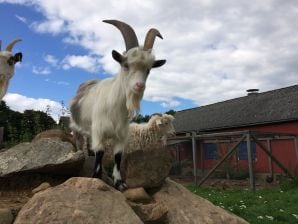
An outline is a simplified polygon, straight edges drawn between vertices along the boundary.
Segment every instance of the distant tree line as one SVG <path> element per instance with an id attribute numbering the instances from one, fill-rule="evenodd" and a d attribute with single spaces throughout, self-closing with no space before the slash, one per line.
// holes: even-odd
<path id="1" fill-rule="evenodd" d="M 152 115 L 144 115 L 144 116 L 140 114 L 141 115 L 137 115 L 139 116 L 133 120 L 133 121 L 137 123 L 141 123 L 148 122 L 151 116 Z M 164 113 L 169 114 L 174 116 L 176 112 L 177 111 L 171 110 L 168 111 Z"/>
<path id="2" fill-rule="evenodd" d="M 54 119 L 46 113 L 41 111 L 26 110 L 22 113 L 14 111 L 9 108 L 4 101 L 0 101 L 0 127 L 4 127 L 3 143 L 1 147 L 8 147 L 12 146 L 21 142 L 27 142 L 32 140 L 35 135 L 45 130 L 50 129 L 57 127 L 57 125 Z"/>
<path id="3" fill-rule="evenodd" d="M 69 112 L 66 117 L 63 112 L 61 118 L 58 125 L 55 121 L 50 115 L 50 107 L 48 107 L 46 112 L 31 110 L 26 110 L 22 113 L 12 110 L 8 107 L 4 101 L 0 101 L 0 127 L 4 127 L 4 131 L 3 140 L 2 144 L 0 145 L 0 149 L 3 147 L 7 148 L 22 142 L 30 142 L 35 136 L 37 134 L 48 129 L 59 128 L 67 132 L 70 132 L 68 125 L 69 119 L 68 120 Z M 151 116 L 149 115 L 144 115 L 144 116 L 140 114 L 133 122 L 141 123 L 148 122 Z M 173 110 L 170 110 L 164 113 L 173 115 L 177 112 Z"/>

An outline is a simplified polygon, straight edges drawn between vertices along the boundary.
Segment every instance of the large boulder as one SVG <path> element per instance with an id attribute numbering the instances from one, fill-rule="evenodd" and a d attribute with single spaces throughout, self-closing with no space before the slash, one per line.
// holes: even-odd
<path id="1" fill-rule="evenodd" d="M 140 187 L 149 188 L 156 187 L 162 185 L 163 181 L 167 178 L 171 169 L 173 161 L 173 157 L 168 149 L 161 144 L 156 144 L 146 148 L 133 151 L 124 154 L 123 159 L 121 166 L 121 173 L 126 183 L 129 188 L 135 188 Z"/>
<path id="2" fill-rule="evenodd" d="M 226 224 L 248 224 L 248 222 L 229 212 L 196 195 L 192 193 L 181 185 L 169 179 L 166 179 L 165 183 L 159 191 L 153 195 L 154 199 L 164 204 L 168 208 L 167 219 L 167 224 L 189 224 L 198 223 L 219 224 L 217 223 Z"/>
<path id="3" fill-rule="evenodd" d="M 98 223 L 105 224 L 121 224 L 126 223 L 135 224 L 139 224 L 143 223 L 127 203 L 125 198 L 122 193 L 114 189 L 100 180 L 92 178 L 75 177 L 68 180 L 62 184 L 55 187 L 44 190 L 34 195 L 18 214 L 14 224 L 33 223 L 49 223 L 90 224 L 94 224 Z"/>
<path id="4" fill-rule="evenodd" d="M 0 153 L 0 177 L 4 177 L 15 174 L 26 172 L 32 172 L 47 173 L 59 175 L 73 175 L 77 174 L 83 164 L 84 160 L 84 156 L 82 151 L 75 152 L 75 150 L 72 144 L 58 139 L 40 139 L 32 143 L 22 143 L 13 147 L 6 151 Z"/>

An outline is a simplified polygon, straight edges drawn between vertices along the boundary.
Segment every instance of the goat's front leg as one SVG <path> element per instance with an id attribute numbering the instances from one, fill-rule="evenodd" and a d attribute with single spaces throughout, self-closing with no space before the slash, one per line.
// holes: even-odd
<path id="1" fill-rule="evenodd" d="M 114 183 L 114 187 L 120 191 L 124 191 L 127 187 L 127 186 L 123 180 L 122 181 L 120 170 L 121 162 L 122 158 L 123 146 L 121 145 L 116 145 L 114 149 L 114 166 L 113 173 Z"/>
<path id="2" fill-rule="evenodd" d="M 92 151 L 94 151 L 95 155 L 95 161 L 93 173 L 93 178 L 97 178 L 102 179 L 102 170 L 103 172 L 102 160 L 104 153 L 104 147 L 102 139 L 97 136 L 101 136 L 100 135 L 98 132 L 97 126 L 93 122 L 92 129 L 92 134 L 91 138 L 92 142 Z M 88 139 L 87 140 L 88 142 Z"/>
<path id="3" fill-rule="evenodd" d="M 102 173 L 103 169 L 102 164 L 102 160 L 104 153 L 104 151 L 102 150 L 100 151 L 96 151 L 95 154 L 95 163 L 94 167 L 93 176 L 91 177 L 96 178 L 102 179 Z"/>

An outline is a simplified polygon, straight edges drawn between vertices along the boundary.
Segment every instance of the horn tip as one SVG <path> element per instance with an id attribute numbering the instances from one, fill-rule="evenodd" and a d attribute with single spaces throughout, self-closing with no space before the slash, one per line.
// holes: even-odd
<path id="1" fill-rule="evenodd" d="M 117 21 L 118 20 L 102 20 L 102 22 L 106 23 L 110 23 L 110 24 Z"/>

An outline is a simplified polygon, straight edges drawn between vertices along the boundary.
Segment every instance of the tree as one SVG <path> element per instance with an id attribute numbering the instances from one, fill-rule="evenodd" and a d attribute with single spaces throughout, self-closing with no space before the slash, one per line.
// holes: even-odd
<path id="1" fill-rule="evenodd" d="M 142 116 L 144 115 L 139 114 L 138 117 L 133 120 L 133 121 L 137 123 L 141 123 L 148 122 L 150 118 L 150 116 L 148 115 Z"/>
<path id="2" fill-rule="evenodd" d="M 165 114 L 173 115 L 173 117 L 176 113 L 176 111 L 172 109 L 170 110 L 164 113 L 167 113 Z"/>
<path id="3" fill-rule="evenodd" d="M 146 115 L 144 116 L 140 114 L 139 113 L 138 117 L 133 120 L 133 122 L 140 123 L 148 122 L 150 119 L 150 117 L 153 115 Z M 164 113 L 169 114 L 174 116 L 176 112 L 177 111 L 175 111 L 171 109 L 172 110 L 170 110 Z"/>
<path id="4" fill-rule="evenodd" d="M 24 113 L 13 111 L 6 105 L 4 101 L 1 101 L 0 106 L 0 127 L 4 127 L 4 132 L 3 141 L 5 146 L 11 146 L 19 143 L 25 141 L 31 141 L 37 133 L 56 127 L 56 123 L 52 117 L 48 116 L 46 112 L 39 111 L 29 110 L 24 111 Z M 50 109 L 48 106 L 48 113 Z"/>

